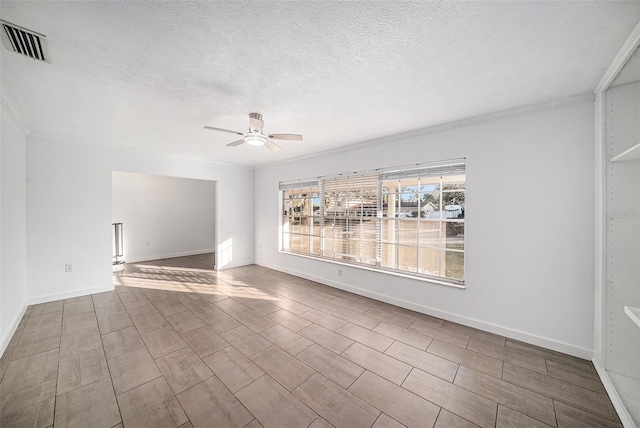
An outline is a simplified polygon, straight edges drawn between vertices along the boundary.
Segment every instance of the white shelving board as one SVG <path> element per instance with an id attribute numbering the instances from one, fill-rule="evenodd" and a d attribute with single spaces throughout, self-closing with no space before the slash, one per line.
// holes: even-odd
<path id="1" fill-rule="evenodd" d="M 625 313 L 629 316 L 638 327 L 640 327 L 640 308 L 631 307 L 629 306 L 625 306 L 624 309 Z"/>
<path id="2" fill-rule="evenodd" d="M 610 162 L 617 162 L 633 160 L 640 160 L 640 142 L 638 144 L 611 158 Z"/>

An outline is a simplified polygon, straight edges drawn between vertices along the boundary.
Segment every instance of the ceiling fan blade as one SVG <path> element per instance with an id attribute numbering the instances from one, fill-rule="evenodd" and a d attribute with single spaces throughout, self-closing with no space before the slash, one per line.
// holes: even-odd
<path id="1" fill-rule="evenodd" d="M 268 135 L 268 138 L 283 140 L 300 141 L 302 141 L 302 135 L 296 134 L 271 134 L 273 135 Z"/>
<path id="2" fill-rule="evenodd" d="M 263 120 L 256 117 L 251 117 L 250 116 L 249 127 L 252 131 L 256 131 L 260 133 L 264 132 L 263 131 L 264 124 Z"/>
<path id="3" fill-rule="evenodd" d="M 276 152 L 281 151 L 281 147 L 269 140 L 266 140 L 265 142 L 265 146 L 270 150 Z"/>
<path id="4" fill-rule="evenodd" d="M 245 134 L 237 131 L 236 131 L 219 128 L 208 126 L 204 126 L 205 129 L 222 132 L 235 134 L 239 135 L 243 135 Z"/>
<path id="5" fill-rule="evenodd" d="M 244 139 L 240 139 L 240 140 L 235 141 L 231 143 L 227 144 L 227 146 L 237 146 L 245 143 L 245 141 Z"/>

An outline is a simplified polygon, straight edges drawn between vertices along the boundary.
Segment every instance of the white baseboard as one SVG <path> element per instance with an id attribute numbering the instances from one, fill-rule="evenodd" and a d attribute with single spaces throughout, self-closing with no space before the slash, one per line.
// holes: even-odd
<path id="1" fill-rule="evenodd" d="M 246 266 L 254 264 L 254 260 L 245 260 L 247 261 L 232 262 L 218 268 L 217 266 L 215 270 L 225 270 L 240 267 Z"/>
<path id="2" fill-rule="evenodd" d="M 127 263 L 143 262 L 171 258 L 189 256 L 213 253 L 216 251 L 213 249 L 209 249 L 207 250 L 201 250 L 184 252 L 165 254 L 153 255 L 134 257 L 128 256 L 124 258 Z"/>
<path id="3" fill-rule="evenodd" d="M 16 331 L 18 326 L 24 315 L 26 311 L 28 305 L 26 300 L 22 305 L 22 306 L 16 317 L 11 324 L 9 329 L 4 336 L 0 342 L 0 357 L 4 354 L 8 345 Z"/>
<path id="4" fill-rule="evenodd" d="M 601 380 L 624 427 L 627 428 L 637 428 L 637 427 L 626 407 L 623 402 L 606 370 L 595 357 L 592 361 Z"/>
<path id="5" fill-rule="evenodd" d="M 109 284 L 111 285 L 106 286 L 82 289 L 78 290 L 35 297 L 27 299 L 27 305 L 31 305 L 36 304 L 71 298 L 114 290 L 114 284 Z"/>
<path id="6" fill-rule="evenodd" d="M 390 296 L 320 277 L 292 269 L 285 268 L 256 260 L 255 264 L 303 278 L 336 288 L 425 314 L 461 324 L 506 337 L 588 360 L 592 360 L 594 356 L 594 351 L 517 330 L 504 326 L 493 324 L 456 314 Z"/>

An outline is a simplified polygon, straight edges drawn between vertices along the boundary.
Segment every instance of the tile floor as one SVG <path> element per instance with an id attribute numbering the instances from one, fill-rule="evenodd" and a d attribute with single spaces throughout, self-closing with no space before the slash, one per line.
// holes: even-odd
<path id="1" fill-rule="evenodd" d="M 331 427 L 620 427 L 619 420 L 590 362 L 372 300 L 258 266 L 251 266 L 220 272 L 211 271 L 211 254 L 127 265 L 125 273 L 114 275 L 115 291 L 30 306 L 0 362 L 0 427 L 21 427 Z"/>

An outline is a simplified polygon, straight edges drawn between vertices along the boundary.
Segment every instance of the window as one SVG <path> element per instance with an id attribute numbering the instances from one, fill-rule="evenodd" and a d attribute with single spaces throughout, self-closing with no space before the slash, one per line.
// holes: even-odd
<path id="1" fill-rule="evenodd" d="M 282 238 L 282 248 L 284 251 L 320 255 L 320 192 L 317 181 L 291 185 L 283 191 L 283 215 Z"/>
<path id="2" fill-rule="evenodd" d="M 369 268 L 433 279 L 455 285 L 464 285 L 465 221 L 465 160 L 455 160 L 404 168 L 397 168 L 338 175 L 305 182 L 289 182 L 280 184 L 283 196 L 282 251 L 304 254 Z"/>
<path id="3" fill-rule="evenodd" d="M 378 185 L 376 174 L 355 174 L 347 176 L 322 179 L 323 189 L 321 255 L 327 257 L 375 266 L 377 262 L 376 252 L 377 230 Z"/>

